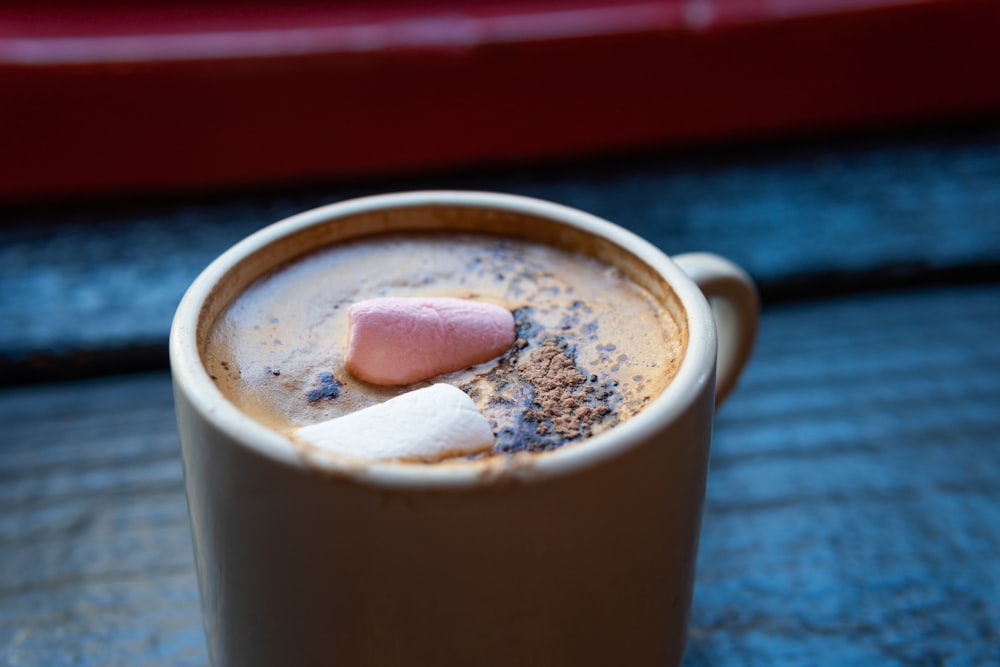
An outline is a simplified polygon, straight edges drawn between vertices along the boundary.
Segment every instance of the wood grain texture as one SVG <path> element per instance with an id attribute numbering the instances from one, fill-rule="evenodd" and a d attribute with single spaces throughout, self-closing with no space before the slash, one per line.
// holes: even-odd
<path id="1" fill-rule="evenodd" d="M 763 665 L 992 665 L 1000 661 L 1000 520 L 1000 287 L 990 286 L 898 292 L 768 308 L 764 314 L 756 354 L 741 385 L 718 415 L 686 666 Z M 206 665 L 169 383 L 166 372 L 0 391 L 4 435 L 0 447 L 0 664 L 5 666 Z"/>

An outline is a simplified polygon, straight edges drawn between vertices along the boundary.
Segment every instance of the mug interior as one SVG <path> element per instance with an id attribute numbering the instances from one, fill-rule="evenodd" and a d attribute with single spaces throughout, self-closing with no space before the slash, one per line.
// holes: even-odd
<path id="1" fill-rule="evenodd" d="M 314 209 L 273 224 L 241 241 L 211 264 L 193 284 L 179 306 L 171 334 L 171 365 L 178 391 L 184 391 L 201 415 L 238 442 L 280 463 L 337 476 L 347 475 L 360 481 L 395 486 L 460 486 L 504 479 L 534 480 L 593 464 L 648 439 L 679 413 L 715 373 L 715 336 L 709 309 L 697 288 L 660 250 L 619 226 L 571 208 L 520 196 L 470 192 L 417 192 L 369 197 Z M 632 418 L 588 439 L 546 452 L 503 455 L 471 460 L 448 460 L 432 464 L 396 461 L 357 461 L 294 445 L 288 437 L 255 421 L 228 400 L 212 381 L 201 359 L 210 328 L 226 309 L 255 280 L 318 249 L 346 241 L 398 232 L 435 232 L 493 234 L 539 242 L 572 250 L 615 266 L 669 310 L 681 333 L 683 355 L 675 377 L 655 399 Z"/>

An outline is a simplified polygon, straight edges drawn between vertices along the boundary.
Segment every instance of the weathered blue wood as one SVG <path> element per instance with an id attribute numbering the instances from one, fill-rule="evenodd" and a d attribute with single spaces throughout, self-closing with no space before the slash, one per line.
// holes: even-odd
<path id="1" fill-rule="evenodd" d="M 873 665 L 1000 665 L 1000 345 L 1000 286 L 898 292 L 774 307 L 765 310 L 755 356 L 742 383 L 718 414 L 686 667 Z M 168 375 L 152 374 L 0 390 L 0 666 L 205 666 L 205 659 Z"/>
<path id="2" fill-rule="evenodd" d="M 269 192 L 144 202 L 102 201 L 0 210 L 0 362 L 21 361 L 33 351 L 107 350 L 139 345 L 149 355 L 163 348 L 173 311 L 188 283 L 221 251 L 256 229 L 301 210 L 362 194 L 422 188 L 490 189 L 542 197 L 591 211 L 639 232 L 670 253 L 711 249 L 742 264 L 764 285 L 765 297 L 794 291 L 799 297 L 830 289 L 839 281 L 857 289 L 859 273 L 872 283 L 918 281 L 929 271 L 968 271 L 968 266 L 983 267 L 991 281 L 1000 279 L 1000 129 L 991 127 L 914 138 L 827 143 L 817 146 L 740 150 L 697 156 L 650 157 L 646 159 L 467 175 L 433 175 L 355 187 L 331 185 L 290 192 Z M 132 363 L 163 366 L 164 354 L 151 362 L 139 355 L 127 362 L 101 357 L 98 366 Z M 62 363 L 87 363 L 80 357 Z"/>
<path id="3" fill-rule="evenodd" d="M 718 416 L 688 665 L 991 665 L 1000 663 L 1000 345 L 1000 289 L 988 289 L 877 296 L 771 310 L 763 320 L 758 352 L 744 383 Z"/>

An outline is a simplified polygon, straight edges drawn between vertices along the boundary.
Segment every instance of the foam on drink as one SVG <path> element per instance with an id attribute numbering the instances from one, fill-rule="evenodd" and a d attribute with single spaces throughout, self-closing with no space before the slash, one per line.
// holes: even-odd
<path id="1" fill-rule="evenodd" d="M 545 451 L 595 435 L 636 414 L 670 382 L 684 353 L 685 335 L 671 308 L 627 277 L 619 268 L 582 254 L 536 242 L 509 237 L 459 233 L 395 233 L 354 240 L 315 251 L 260 278 L 239 295 L 211 327 L 203 354 L 204 364 L 224 394 L 247 414 L 294 439 L 297 429 L 350 414 L 429 384 L 444 383 L 460 388 L 475 402 L 496 436 L 485 455 Z M 348 370 L 349 308 L 360 301 L 385 297 L 469 299 L 502 307 L 513 314 L 516 342 L 499 357 L 410 384 L 386 387 L 362 381 Z"/>

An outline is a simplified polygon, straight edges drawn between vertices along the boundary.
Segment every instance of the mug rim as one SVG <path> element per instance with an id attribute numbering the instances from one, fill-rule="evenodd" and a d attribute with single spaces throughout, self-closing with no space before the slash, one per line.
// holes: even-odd
<path id="1" fill-rule="evenodd" d="M 522 195 L 466 190 L 427 190 L 372 195 L 324 205 L 281 219 L 242 239 L 212 261 L 194 280 L 179 303 L 171 327 L 169 343 L 170 365 L 175 391 L 183 392 L 190 406 L 205 420 L 240 445 L 278 464 L 312 474 L 319 473 L 386 488 L 466 488 L 509 481 L 532 482 L 580 471 L 622 454 L 655 436 L 688 410 L 707 385 L 715 380 L 717 341 L 713 313 L 699 288 L 663 251 L 631 231 L 602 218 L 565 205 Z M 667 281 L 682 309 L 688 336 L 685 354 L 673 379 L 650 403 L 630 419 L 584 441 L 550 451 L 428 464 L 389 460 L 356 460 L 317 451 L 305 452 L 288 437 L 256 421 L 231 402 L 213 382 L 203 364 L 197 338 L 203 307 L 218 284 L 242 261 L 271 244 L 310 227 L 353 215 L 420 206 L 445 206 L 497 210 L 539 217 L 603 238 L 645 263 Z"/>

